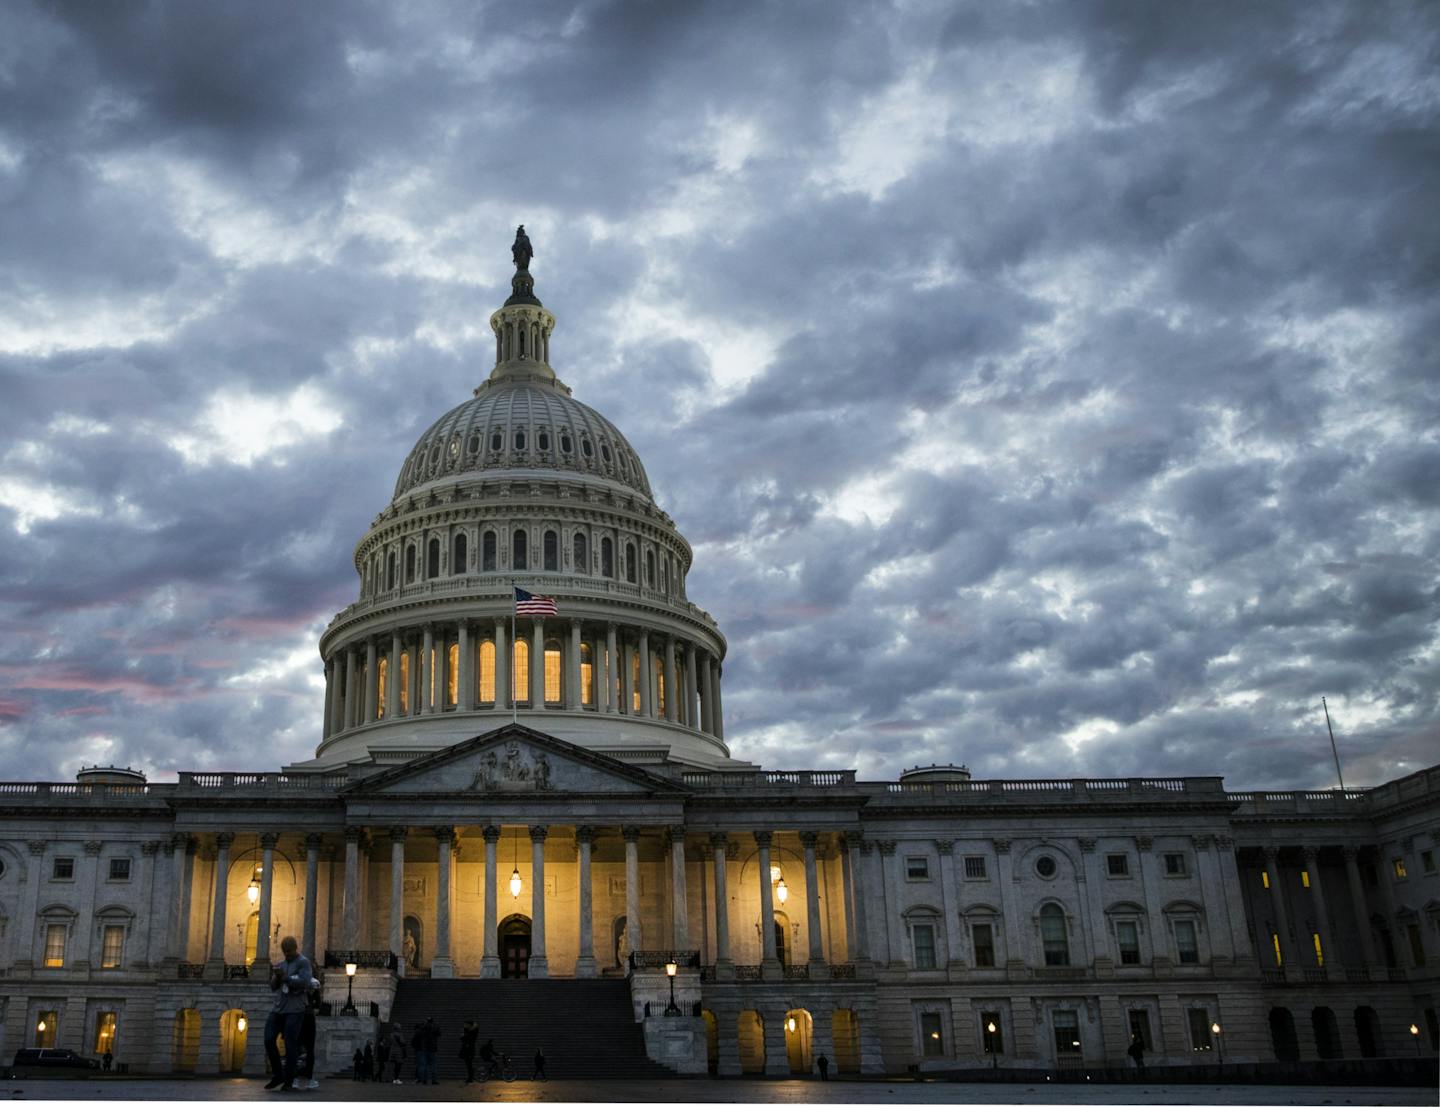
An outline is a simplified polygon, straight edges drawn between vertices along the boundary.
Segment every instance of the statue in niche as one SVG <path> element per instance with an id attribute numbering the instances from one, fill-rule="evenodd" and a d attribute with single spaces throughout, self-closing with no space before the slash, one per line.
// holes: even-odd
<path id="1" fill-rule="evenodd" d="M 512 246 L 512 257 L 517 270 L 528 270 L 529 261 L 533 258 L 533 250 L 529 239 L 522 224 L 518 227 L 515 240 Z"/>
<path id="2" fill-rule="evenodd" d="M 616 920 L 615 956 L 617 967 L 625 968 L 628 962 L 631 949 L 628 934 L 628 922 L 624 916 Z"/>
<path id="3" fill-rule="evenodd" d="M 414 968 L 418 968 L 419 956 L 419 951 L 413 930 L 406 928 L 402 946 L 405 963 Z"/>

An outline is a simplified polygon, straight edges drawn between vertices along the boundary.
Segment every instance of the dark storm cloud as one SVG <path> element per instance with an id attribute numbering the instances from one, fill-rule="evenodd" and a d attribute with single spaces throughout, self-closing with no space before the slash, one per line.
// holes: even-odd
<path id="1" fill-rule="evenodd" d="M 460 4 L 15 5 L 0 50 L 0 366 L 7 401 L 0 408 L 0 768 L 12 775 L 66 776 L 82 761 L 262 769 L 309 755 L 319 732 L 317 632 L 355 593 L 351 553 L 416 437 L 488 372 L 488 312 L 505 297 L 508 235 L 523 220 L 535 239 L 538 292 L 559 318 L 553 359 L 568 384 L 626 431 L 697 557 L 688 588 L 727 632 L 727 734 L 737 755 L 777 766 L 842 765 L 890 777 L 904 764 L 955 760 L 995 775 L 1224 773 L 1235 786 L 1326 785 L 1318 697 L 1330 696 L 1353 784 L 1396 775 L 1434 759 L 1440 489 L 1440 232 L 1428 211 L 1440 177 L 1435 12 L 1396 4 L 534 4 L 511 12 Z"/>

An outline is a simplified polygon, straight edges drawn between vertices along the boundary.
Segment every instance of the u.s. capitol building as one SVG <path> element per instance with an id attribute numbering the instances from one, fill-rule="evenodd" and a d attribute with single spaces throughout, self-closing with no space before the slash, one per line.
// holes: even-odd
<path id="1" fill-rule="evenodd" d="M 692 549 L 653 497 L 643 462 L 613 423 L 575 398 L 550 365 L 554 317 L 535 295 L 525 238 L 518 238 L 512 296 L 492 316 L 496 364 L 471 397 L 437 419 L 401 463 L 393 496 L 355 547 L 359 597 L 332 620 L 319 642 L 326 680 L 323 729 L 313 759 L 265 773 L 180 773 L 178 783 L 152 784 L 128 769 L 86 769 L 75 783 L 0 783 L 0 1058 L 28 1045 L 112 1054 L 133 1071 L 262 1072 L 267 967 L 291 932 L 326 975 L 321 1068 L 335 1065 L 392 1018 L 478 1016 L 484 1033 L 521 1054 L 535 997 L 543 995 L 554 1075 L 566 1075 L 565 1020 L 589 1017 L 597 1034 L 680 1071 L 806 1073 L 820 1053 L 840 1072 L 1121 1065 L 1138 1034 L 1149 1066 L 1433 1053 L 1440 969 L 1440 767 L 1361 791 L 1229 793 L 1219 777 L 974 781 L 962 767 L 916 768 L 894 781 L 858 781 L 853 771 L 771 771 L 732 758 L 724 734 L 722 629 L 686 592 Z M 556 615 L 514 615 L 515 588 L 556 600 Z M 599 1066 L 575 1053 L 570 1076 Z"/>

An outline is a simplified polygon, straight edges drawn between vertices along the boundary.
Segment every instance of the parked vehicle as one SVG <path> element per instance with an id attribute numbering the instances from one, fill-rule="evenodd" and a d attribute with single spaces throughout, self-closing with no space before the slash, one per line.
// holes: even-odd
<path id="1" fill-rule="evenodd" d="M 43 1076 L 72 1078 L 87 1076 L 100 1070 L 100 1063 L 97 1059 L 85 1057 L 72 1049 L 44 1048 L 21 1048 L 15 1055 L 10 1072 L 11 1079 Z"/>

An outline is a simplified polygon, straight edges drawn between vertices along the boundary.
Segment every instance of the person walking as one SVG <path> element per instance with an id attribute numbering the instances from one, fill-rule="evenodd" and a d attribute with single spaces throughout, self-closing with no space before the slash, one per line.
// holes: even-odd
<path id="1" fill-rule="evenodd" d="M 363 1070 L 363 1050 L 357 1046 L 352 1058 L 352 1080 L 358 1082 L 362 1080 Z"/>
<path id="2" fill-rule="evenodd" d="M 1137 1070 L 1143 1071 L 1145 1067 L 1144 1058 L 1145 1047 L 1141 1035 L 1137 1032 L 1132 1035 L 1132 1041 L 1127 1050 L 1128 1055 L 1134 1060 Z"/>
<path id="3" fill-rule="evenodd" d="M 264 1035 L 264 1047 L 273 1078 L 265 1085 L 266 1090 L 293 1090 L 301 1044 L 300 1036 L 313 974 L 309 960 L 300 953 L 297 940 L 292 936 L 285 936 L 280 945 L 285 959 L 271 971 L 270 987 L 277 997 L 267 1018 Z M 285 1043 L 285 1056 L 282 1062 L 276 1042 L 283 1035 Z"/>
<path id="4" fill-rule="evenodd" d="M 822 1081 L 828 1081 L 829 1059 L 825 1054 L 821 1053 L 816 1058 L 816 1064 Z"/>
<path id="5" fill-rule="evenodd" d="M 308 991 L 306 1008 L 303 1014 L 300 1035 L 300 1042 L 303 1060 L 297 1076 L 304 1087 L 310 1090 L 319 1089 L 319 1082 L 314 1078 L 317 1029 L 317 1014 L 321 989 L 320 977 L 312 977 L 311 985 Z"/>
<path id="6" fill-rule="evenodd" d="M 382 1035 L 376 1047 L 376 1067 L 374 1077 L 374 1082 L 384 1082 L 385 1075 L 391 1051 L 391 1042 L 389 1036 Z"/>
<path id="7" fill-rule="evenodd" d="M 460 1050 L 459 1054 L 465 1065 L 467 1074 L 465 1082 L 467 1085 L 475 1082 L 475 1075 L 474 1066 L 479 1028 L 474 1020 L 470 1019 L 465 1022 L 462 1032 Z"/>
<path id="8" fill-rule="evenodd" d="M 402 1084 L 401 1073 L 407 1054 L 406 1044 L 402 1024 L 394 1021 L 391 1025 L 391 1046 L 390 1053 L 393 1072 L 392 1083 L 396 1085 Z"/>
<path id="9" fill-rule="evenodd" d="M 363 1082 L 368 1082 L 372 1079 L 374 1068 L 374 1051 L 371 1042 L 367 1041 L 364 1046 L 363 1050 L 361 1076 Z"/>
<path id="10" fill-rule="evenodd" d="M 548 1076 L 546 1072 L 546 1059 L 542 1048 L 537 1048 L 534 1058 L 534 1071 L 532 1075 L 532 1080 L 537 1080 L 548 1081 Z"/>

